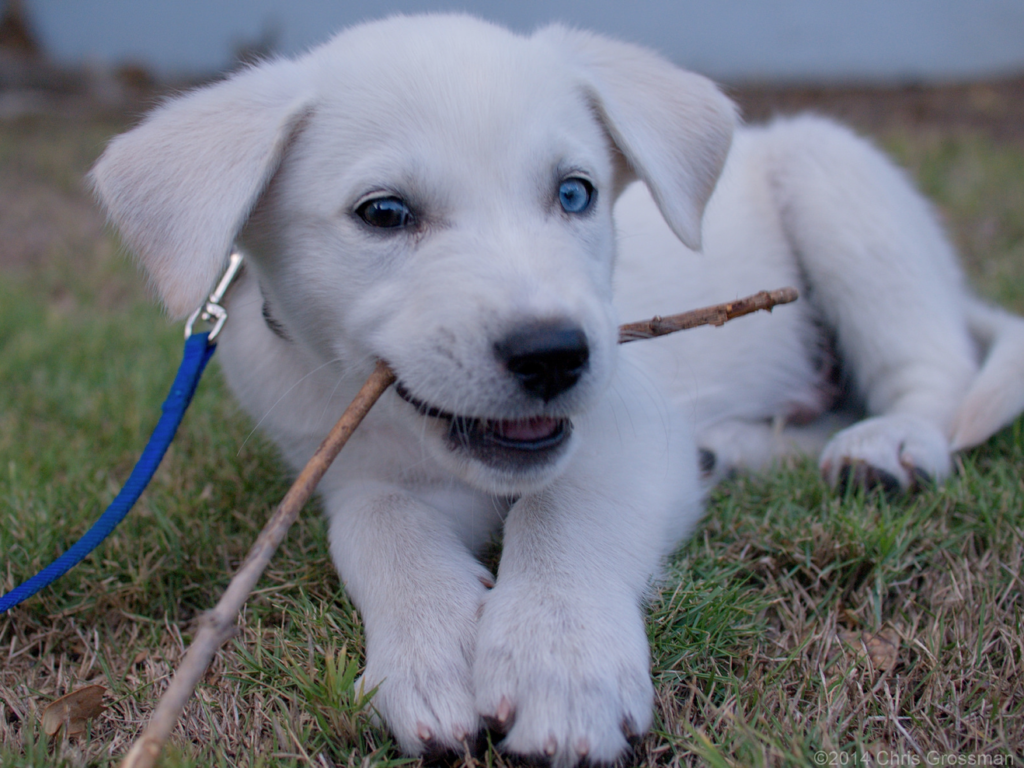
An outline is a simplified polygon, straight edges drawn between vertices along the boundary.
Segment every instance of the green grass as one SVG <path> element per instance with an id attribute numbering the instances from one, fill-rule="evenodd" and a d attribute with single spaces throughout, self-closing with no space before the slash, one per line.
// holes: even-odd
<path id="1" fill-rule="evenodd" d="M 820 749 L 836 755 L 834 765 L 923 761 L 928 754 L 1024 757 L 1024 423 L 1019 423 L 961 458 L 958 475 L 944 486 L 896 500 L 858 491 L 839 497 L 829 491 L 809 462 L 780 468 L 767 477 L 734 479 L 714 492 L 706 520 L 674 560 L 649 618 L 658 701 L 655 730 L 636 747 L 636 765 L 808 765 Z M 196 615 L 212 606 L 288 483 L 273 449 L 238 411 L 213 364 L 155 481 L 123 525 L 96 553 L 52 587 L 0 619 L 0 766 L 114 766 L 140 731 L 193 631 Z M 54 228 L 74 217 L 81 237 L 49 239 L 0 274 L 0 580 L 5 591 L 36 571 L 72 543 L 114 497 L 149 434 L 180 357 L 180 328 L 166 323 L 111 240 L 89 222 L 77 180 L 115 124 L 43 122 L 0 124 L 0 177 L 33 182 L 69 205 L 55 213 Z M 371 724 L 352 685 L 362 663 L 362 626 L 330 563 L 323 522 L 311 508 L 294 527 L 246 608 L 237 635 L 220 655 L 188 707 L 163 763 L 167 766 L 388 765 L 403 762 L 386 733 Z M 889 135 L 885 141 L 937 201 L 982 292 L 1024 311 L 1024 149 L 969 135 Z M 80 739 L 51 739 L 40 733 L 39 714 L 51 699 L 94 681 L 109 687 L 107 710 Z M 892 668 L 879 669 L 837 638 L 840 632 L 880 633 L 895 630 L 898 649 Z M 462 764 L 503 765 L 503 757 L 488 750 Z"/>

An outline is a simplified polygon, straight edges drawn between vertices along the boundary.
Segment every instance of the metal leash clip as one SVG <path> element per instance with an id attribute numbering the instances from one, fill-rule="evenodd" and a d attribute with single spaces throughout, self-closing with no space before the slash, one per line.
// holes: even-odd
<path id="1" fill-rule="evenodd" d="M 222 299 L 243 265 L 243 256 L 235 250 L 229 257 L 229 263 L 220 281 L 203 306 L 196 309 L 188 319 L 183 333 L 186 340 L 193 334 L 193 326 L 198 318 L 213 325 L 207 340 L 212 343 L 218 335 L 227 319 L 227 311 L 220 303 Z"/>

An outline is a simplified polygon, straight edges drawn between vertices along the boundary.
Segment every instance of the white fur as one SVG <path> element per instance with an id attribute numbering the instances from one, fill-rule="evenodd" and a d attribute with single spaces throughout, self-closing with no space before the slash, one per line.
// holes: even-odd
<path id="1" fill-rule="evenodd" d="M 910 486 L 922 470 L 939 479 L 948 473 L 950 448 L 981 441 L 1019 412 L 1024 323 L 968 297 L 953 254 L 928 208 L 899 172 L 870 146 L 829 121 L 806 117 L 738 131 L 727 161 L 734 109 L 710 83 L 635 47 L 558 26 L 524 38 L 465 16 L 398 17 L 350 29 L 297 61 L 271 61 L 169 102 L 109 147 L 91 176 L 98 193 L 174 315 L 199 305 L 235 241 L 250 260 L 232 295 L 219 358 L 235 393 L 296 467 L 304 463 L 379 357 L 388 360 L 413 397 L 449 412 L 484 418 L 571 417 L 570 449 L 528 469 L 497 465 L 446 444 L 447 426 L 389 391 L 377 404 L 321 485 L 336 565 L 366 624 L 366 686 L 380 686 L 374 705 L 407 753 L 455 747 L 489 719 L 508 729 L 503 748 L 563 765 L 615 759 L 651 721 L 652 695 L 641 602 L 662 561 L 689 531 L 701 509 L 696 445 L 715 452 L 714 478 L 736 467 L 760 468 L 793 451 L 821 451 L 823 467 L 834 481 L 845 466 L 868 465 Z M 525 393 L 495 358 L 494 345 L 514 328 L 549 318 L 568 318 L 587 333 L 590 366 L 576 385 L 546 404 Z M 727 325 L 618 348 L 616 325 L 789 284 L 805 291 L 801 303 Z M 818 322 L 832 329 L 853 386 L 871 417 L 829 438 L 826 387 L 815 353 Z M 353 212 L 373 195 L 400 196 L 414 206 L 418 224 L 414 231 L 374 232 Z M 587 215 L 567 215 L 558 207 L 557 184 L 568 175 L 584 175 L 599 192 Z M 475 556 L 503 528 L 500 571 L 492 576 Z M 275 334 L 261 315 L 265 305 L 287 338 Z M 808 427 L 788 424 L 796 415 L 821 417 Z M 988 347 L 997 365 L 978 368 Z"/>

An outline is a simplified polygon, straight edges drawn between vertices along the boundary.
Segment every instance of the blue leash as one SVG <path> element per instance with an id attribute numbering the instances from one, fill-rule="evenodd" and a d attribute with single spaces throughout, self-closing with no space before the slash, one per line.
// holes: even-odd
<path id="1" fill-rule="evenodd" d="M 170 391 L 162 407 L 162 414 L 142 454 L 121 491 L 98 520 L 69 550 L 39 573 L 0 598 L 0 615 L 50 584 L 80 562 L 98 546 L 126 516 L 151 480 L 170 444 L 192 399 L 200 378 L 216 347 L 214 341 L 226 322 L 227 312 L 220 303 L 243 264 L 243 258 L 237 251 L 230 254 L 228 267 L 208 300 L 188 318 L 185 329 L 185 347 L 182 361 Z M 193 326 L 198 319 L 214 325 L 209 332 L 193 333 Z"/>
<path id="2" fill-rule="evenodd" d="M 217 347 L 208 341 L 209 333 L 196 333 L 186 340 L 182 361 L 170 391 L 162 407 L 162 414 L 140 458 L 120 492 L 103 514 L 83 536 L 65 553 L 39 573 L 0 598 L 0 613 L 4 613 L 50 584 L 80 562 L 98 546 L 126 516 L 150 481 L 164 456 L 192 399 L 202 373 Z"/>

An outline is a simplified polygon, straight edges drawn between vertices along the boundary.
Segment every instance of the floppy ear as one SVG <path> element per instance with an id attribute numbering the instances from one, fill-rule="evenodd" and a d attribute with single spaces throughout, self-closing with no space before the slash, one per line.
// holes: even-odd
<path id="1" fill-rule="evenodd" d="M 644 180 L 668 224 L 684 244 L 693 249 L 700 249 L 702 214 L 724 164 L 736 119 L 736 108 L 710 80 L 681 69 L 648 50 L 589 33 L 553 26 L 538 33 L 569 54 L 580 66 L 580 77 L 596 112 L 627 163 L 632 176 Z"/>
<path id="2" fill-rule="evenodd" d="M 151 113 L 138 127 L 114 139 L 92 169 L 90 179 L 94 189 L 126 243 L 141 261 L 172 316 L 183 317 L 200 305 L 220 275 L 236 237 L 279 164 L 285 147 L 313 101 L 304 91 L 299 63 L 279 60 L 249 69 L 220 82 L 172 100 Z"/>

